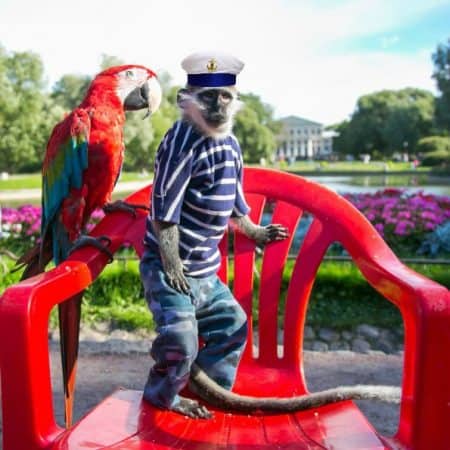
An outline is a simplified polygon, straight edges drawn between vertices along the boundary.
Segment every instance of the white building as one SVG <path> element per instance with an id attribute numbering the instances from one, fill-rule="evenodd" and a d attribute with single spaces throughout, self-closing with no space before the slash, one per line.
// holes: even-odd
<path id="1" fill-rule="evenodd" d="M 279 120 L 283 123 L 283 127 L 277 139 L 278 144 L 276 152 L 277 159 L 313 159 L 319 156 L 326 156 L 331 154 L 333 149 L 333 137 L 338 136 L 337 132 L 325 130 L 322 124 L 298 117 L 294 116 L 289 116 Z"/>

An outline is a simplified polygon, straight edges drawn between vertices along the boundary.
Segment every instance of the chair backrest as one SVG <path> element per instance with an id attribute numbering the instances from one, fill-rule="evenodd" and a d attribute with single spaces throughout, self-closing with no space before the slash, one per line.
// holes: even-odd
<path id="1" fill-rule="evenodd" d="M 354 258 L 375 250 L 381 255 L 393 254 L 374 228 L 360 212 L 345 199 L 326 187 L 301 177 L 274 170 L 246 167 L 244 175 L 244 191 L 251 210 L 250 216 L 255 223 L 261 223 L 263 212 L 269 210 L 271 214 L 270 223 L 279 223 L 287 227 L 290 233 L 289 239 L 268 244 L 263 252 L 259 278 L 259 295 L 255 296 L 255 244 L 239 232 L 226 234 L 220 245 L 223 258 L 219 275 L 224 282 L 233 280 L 233 292 L 247 313 L 251 332 L 253 328 L 252 310 L 257 310 L 258 325 L 259 351 L 257 355 L 252 355 L 253 333 L 249 332 L 249 340 L 243 359 L 247 364 L 255 360 L 260 363 L 277 367 L 281 366 L 297 373 L 302 361 L 302 349 L 303 331 L 308 301 L 318 268 L 328 247 L 334 242 L 339 242 Z M 283 274 L 288 255 L 292 247 L 294 235 L 301 218 L 307 215 L 309 225 L 296 256 L 294 267 L 285 299 L 280 296 Z M 142 251 L 143 218 L 127 236 L 139 255 Z M 147 188 L 129 197 L 129 201 L 140 203 L 148 201 L 151 189 Z M 284 353 L 281 359 L 277 354 L 277 338 L 281 332 L 283 336 Z M 283 317 L 282 323 L 278 323 L 278 317 Z M 284 315 L 281 309 L 284 302 Z M 234 271 L 230 277 L 230 268 Z"/>

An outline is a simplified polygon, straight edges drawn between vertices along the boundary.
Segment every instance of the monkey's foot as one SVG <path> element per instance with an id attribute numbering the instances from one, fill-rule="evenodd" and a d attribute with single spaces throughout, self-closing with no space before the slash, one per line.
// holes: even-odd
<path id="1" fill-rule="evenodd" d="M 209 419 L 213 417 L 213 415 L 205 406 L 201 405 L 196 401 L 185 397 L 180 397 L 180 401 L 175 406 L 171 407 L 171 411 L 172 410 L 186 416 L 197 419 Z"/>
<path id="2" fill-rule="evenodd" d="M 136 218 L 137 216 L 136 209 L 143 209 L 149 212 L 150 208 L 145 205 L 137 205 L 128 203 L 121 200 L 114 201 L 116 202 L 106 204 L 103 208 L 103 211 L 108 214 L 117 211 L 122 211 L 127 212 L 131 214 Z"/>
<path id="3" fill-rule="evenodd" d="M 82 236 L 76 240 L 71 248 L 68 253 L 68 255 L 81 248 L 87 246 L 92 246 L 96 248 L 106 254 L 109 258 L 108 264 L 112 262 L 114 258 L 112 252 L 106 247 L 111 244 L 111 240 L 106 236 L 93 237 L 91 236 Z M 106 245 L 101 242 L 106 241 Z"/>

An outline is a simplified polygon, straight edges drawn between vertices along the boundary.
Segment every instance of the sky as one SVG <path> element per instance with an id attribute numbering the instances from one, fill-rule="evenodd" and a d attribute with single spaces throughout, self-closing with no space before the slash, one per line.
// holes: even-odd
<path id="1" fill-rule="evenodd" d="M 240 92 L 253 92 L 273 107 L 276 117 L 295 115 L 330 125 L 350 117 L 360 96 L 384 89 L 415 87 L 437 92 L 432 75 L 433 65 L 431 56 L 439 43 L 446 43 L 450 36 L 450 0 L 258 0 L 192 0 L 188 1 L 174 0 L 79 0 L 69 2 L 65 0 L 0 0 L 0 43 L 9 52 L 30 50 L 39 54 L 43 61 L 49 89 L 63 74 L 73 73 L 93 75 L 98 72 L 102 54 L 114 55 L 129 63 L 143 64 L 157 71 L 168 71 L 174 84 L 183 85 L 187 77 L 179 63 L 191 52 L 202 50 L 218 50 L 232 53 L 244 61 L 245 67 L 237 79 Z"/>

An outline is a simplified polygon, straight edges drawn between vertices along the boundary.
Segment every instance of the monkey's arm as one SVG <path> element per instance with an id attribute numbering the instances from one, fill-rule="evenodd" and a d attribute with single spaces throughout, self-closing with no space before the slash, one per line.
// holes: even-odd
<path id="1" fill-rule="evenodd" d="M 231 218 L 233 224 L 243 233 L 248 237 L 253 240 L 259 245 L 264 245 L 270 242 L 286 239 L 289 235 L 287 228 L 280 224 L 270 224 L 266 226 L 261 226 L 254 224 L 248 215 Z"/>
<path id="2" fill-rule="evenodd" d="M 163 267 L 167 280 L 171 287 L 180 292 L 187 294 L 190 292 L 189 284 L 185 277 L 183 269 L 184 269 L 179 253 L 179 232 L 177 224 L 155 220 L 154 219 L 153 224 L 156 236 L 158 240 L 161 258 Z"/>

